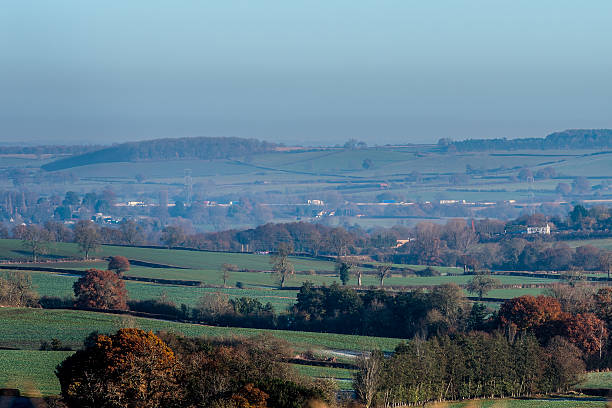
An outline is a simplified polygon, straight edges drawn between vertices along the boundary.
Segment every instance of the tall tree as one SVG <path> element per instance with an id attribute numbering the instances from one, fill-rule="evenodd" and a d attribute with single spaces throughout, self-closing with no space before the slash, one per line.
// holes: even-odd
<path id="1" fill-rule="evenodd" d="M 223 282 L 223 286 L 225 287 L 227 286 L 227 282 L 230 277 L 230 272 L 234 272 L 238 270 L 238 266 L 233 264 L 225 263 L 222 266 L 221 271 L 221 275 Z"/>
<path id="2" fill-rule="evenodd" d="M 466 288 L 468 292 L 478 294 L 479 300 L 482 300 L 485 295 L 492 289 L 496 286 L 501 284 L 500 280 L 493 278 L 487 274 L 476 274 L 471 280 L 467 282 Z"/>
<path id="3" fill-rule="evenodd" d="M 381 264 L 383 265 L 379 265 L 376 267 L 376 271 L 377 277 L 378 277 L 380 282 L 380 286 L 383 287 L 384 285 L 384 279 L 390 276 L 391 276 L 391 265 L 385 264 Z"/>
<path id="4" fill-rule="evenodd" d="M 31 252 L 34 263 L 37 261 L 38 255 L 46 253 L 48 250 L 49 242 L 51 237 L 49 231 L 37 225 L 27 225 L 22 232 L 22 245 Z"/>
<path id="5" fill-rule="evenodd" d="M 377 393 L 382 380 L 383 362 L 383 357 L 381 351 L 374 351 L 369 354 L 370 355 L 362 354 L 357 358 L 357 366 L 358 368 L 353 378 L 353 386 L 358 397 L 364 404 L 366 408 L 370 408 L 373 404 L 375 395 Z"/>
<path id="6" fill-rule="evenodd" d="M 186 236 L 184 229 L 178 225 L 174 225 L 172 226 L 166 226 L 162 231 L 161 237 L 161 241 L 165 244 L 167 248 L 170 248 L 178 246 L 184 243 Z"/>
<path id="7" fill-rule="evenodd" d="M 289 259 L 289 257 L 293 251 L 291 244 L 285 243 L 281 243 L 278 247 L 277 251 L 271 255 L 270 261 L 272 265 L 274 273 L 276 274 L 281 288 L 285 286 L 286 281 L 296 272 L 292 263 Z"/>
<path id="8" fill-rule="evenodd" d="M 599 264 L 601 269 L 607 273 L 607 278 L 609 282 L 610 280 L 612 269 L 612 251 L 603 251 L 600 253 L 599 260 Z"/>
<path id="9" fill-rule="evenodd" d="M 337 257 L 335 264 L 335 270 L 343 285 L 347 284 L 350 278 L 351 270 L 353 269 L 354 265 L 349 259 L 345 258 Z"/>
<path id="10" fill-rule="evenodd" d="M 99 248 L 101 240 L 97 226 L 91 221 L 82 220 L 77 222 L 74 228 L 74 238 L 80 249 L 85 255 L 85 259 L 88 259 L 90 253 L 95 251 Z"/>

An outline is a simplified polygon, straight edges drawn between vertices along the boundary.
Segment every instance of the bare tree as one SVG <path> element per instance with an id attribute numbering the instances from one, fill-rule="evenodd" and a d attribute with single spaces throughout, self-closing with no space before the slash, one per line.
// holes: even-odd
<path id="1" fill-rule="evenodd" d="M 285 284 L 287 279 L 295 273 L 294 266 L 289 260 L 289 256 L 293 251 L 291 244 L 285 243 L 281 243 L 278 248 L 277 252 L 271 255 L 270 261 L 273 267 L 273 271 L 276 273 L 281 289 Z"/>
<path id="2" fill-rule="evenodd" d="M 100 245 L 100 235 L 96 226 L 93 222 L 89 221 L 82 221 L 77 222 L 74 229 L 74 237 L 75 241 L 79 246 L 80 250 L 85 254 L 85 259 L 88 259 L 90 253 L 98 249 Z"/>
<path id="3" fill-rule="evenodd" d="M 232 307 L 227 294 L 221 293 L 204 293 L 196 304 L 194 312 L 196 314 L 198 319 L 207 321 L 208 320 L 215 321 L 222 316 L 232 312 Z"/>
<path id="4" fill-rule="evenodd" d="M 452 249 L 456 249 L 462 251 L 466 251 L 476 240 L 476 236 L 470 227 L 469 228 L 465 219 L 452 219 L 447 222 L 443 230 L 443 235 L 448 245 Z"/>
<path id="5" fill-rule="evenodd" d="M 610 251 L 602 251 L 599 258 L 599 262 L 600 266 L 603 271 L 607 272 L 607 278 L 609 282 L 612 270 L 612 252 Z"/>
<path id="6" fill-rule="evenodd" d="M 221 275 L 223 282 L 223 286 L 226 287 L 227 285 L 227 281 L 230 277 L 230 272 L 233 271 L 237 271 L 238 269 L 237 265 L 226 263 L 225 262 L 222 266 L 221 271 Z"/>
<path id="7" fill-rule="evenodd" d="M 377 275 L 380 281 L 380 286 L 383 287 L 384 285 L 384 279 L 390 276 L 391 276 L 391 265 L 387 264 L 377 265 Z"/>
<path id="8" fill-rule="evenodd" d="M 328 250 L 333 253 L 335 253 L 338 257 L 347 255 L 348 248 L 351 243 L 351 236 L 347 231 L 340 227 L 336 227 L 330 231 L 328 235 L 327 240 L 329 246 Z"/>
<path id="9" fill-rule="evenodd" d="M 134 221 L 129 219 L 127 220 L 123 220 L 120 224 L 120 229 L 123 236 L 124 242 L 129 245 L 136 245 L 142 242 L 142 234 L 143 232 L 141 227 Z"/>
<path id="10" fill-rule="evenodd" d="M 36 262 L 38 255 L 46 253 L 48 250 L 49 242 L 51 238 L 49 231 L 36 225 L 27 225 L 23 231 L 22 240 L 22 246 L 30 251 L 34 262 Z"/>
<path id="11" fill-rule="evenodd" d="M 370 408 L 373 404 L 375 396 L 378 390 L 381 380 L 383 357 L 382 353 L 379 351 L 374 351 L 368 355 L 362 354 L 356 360 L 358 369 L 353 378 L 353 386 L 358 398 L 363 402 L 366 408 Z"/>
<path id="12" fill-rule="evenodd" d="M 161 241 L 169 248 L 175 247 L 183 244 L 186 238 L 186 234 L 183 227 L 179 225 L 169 226 L 165 227 L 162 231 L 161 237 Z"/>

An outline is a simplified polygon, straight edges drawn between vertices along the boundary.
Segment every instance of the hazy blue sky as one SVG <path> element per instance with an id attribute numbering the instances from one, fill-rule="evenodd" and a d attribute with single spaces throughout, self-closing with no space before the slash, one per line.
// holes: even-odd
<path id="1" fill-rule="evenodd" d="M 567 128 L 612 128 L 612 1 L 514 0 L 451 1 L 267 0 L 234 1 L 182 0 L 49 1 L 3 0 L 0 10 L 0 142 L 26 142 L 105 143 L 148 138 L 190 136 L 238 136 L 305 144 L 336 143 L 353 137 L 373 144 L 434 141 L 441 137 L 532 137 Z"/>

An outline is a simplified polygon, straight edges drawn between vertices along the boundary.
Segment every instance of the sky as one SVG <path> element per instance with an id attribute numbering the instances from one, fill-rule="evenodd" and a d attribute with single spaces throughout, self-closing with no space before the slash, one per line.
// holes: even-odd
<path id="1" fill-rule="evenodd" d="M 555 0 L 438 0 L 434 1 L 388 0 L 256 0 L 244 1 L 222 0 L 120 0 L 98 1 L 68 0 L 3 0 L 0 9 L 0 144 L 83 143 L 103 144 L 166 137 L 205 136 L 251 137 L 290 144 L 314 145 L 342 143 L 351 138 L 374 144 L 435 142 L 440 138 L 542 137 L 551 132 L 571 128 L 612 128 L 612 2 L 608 0 L 575 1 Z"/>

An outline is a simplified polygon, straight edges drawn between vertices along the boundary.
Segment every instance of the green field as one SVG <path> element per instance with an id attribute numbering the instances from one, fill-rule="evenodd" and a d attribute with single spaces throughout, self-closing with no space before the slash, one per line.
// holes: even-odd
<path id="1" fill-rule="evenodd" d="M 95 330 L 105 333 L 113 332 L 122 327 L 132 326 L 156 332 L 162 330 L 179 332 L 188 336 L 239 337 L 247 337 L 267 333 L 286 340 L 299 350 L 312 349 L 369 350 L 377 348 L 391 352 L 401 340 L 399 339 L 325 333 L 304 332 L 280 330 L 267 330 L 199 325 L 166 321 L 92 312 L 71 310 L 27 309 L 17 308 L 2 308 L 0 312 L 0 346 L 24 349 L 38 349 L 41 341 L 55 338 L 74 348 L 79 347 L 88 334 Z"/>
<path id="2" fill-rule="evenodd" d="M 283 311 L 295 303 L 297 291 L 293 290 L 279 290 L 271 288 L 246 289 L 230 288 L 212 288 L 188 286 L 167 285 L 130 281 L 125 281 L 129 300 L 141 300 L 156 299 L 163 295 L 179 306 L 183 303 L 191 307 L 195 306 L 200 298 L 207 293 L 226 293 L 230 299 L 244 297 L 256 298 L 264 304 L 269 303 L 278 311 Z M 41 272 L 17 272 L 22 273 L 27 273 L 31 275 L 35 291 L 41 296 L 54 296 L 62 298 L 73 297 L 73 283 L 77 280 L 76 276 L 61 274 Z"/>
<path id="3" fill-rule="evenodd" d="M 592 245 L 598 248 L 608 250 L 612 250 L 612 238 L 604 238 L 600 239 L 578 240 L 563 241 L 573 248 L 580 246 L 588 245 Z"/>
<path id="4" fill-rule="evenodd" d="M 575 387 L 580 388 L 605 389 L 612 389 L 612 372 L 592 372 L 588 373 L 584 381 Z"/>
<path id="5" fill-rule="evenodd" d="M 271 270 L 270 256 L 245 253 L 233 253 L 198 251 L 159 249 L 102 245 L 99 250 L 91 256 L 104 257 L 119 255 L 132 259 L 154 263 L 192 269 L 196 271 L 219 271 L 224 263 L 236 264 L 240 269 L 261 270 Z M 0 259 L 11 259 L 30 260 L 32 255 L 23 249 L 21 241 L 12 239 L 1 239 L 0 244 Z M 52 243 L 48 254 L 41 257 L 46 259 L 79 258 L 83 256 L 79 251 L 77 245 L 72 243 Z M 296 271 L 323 270 L 332 272 L 334 267 L 332 262 L 299 257 L 292 257 Z M 187 274 L 179 278 L 167 275 L 169 279 L 191 279 Z M 82 268 L 91 267 L 92 263 L 84 263 Z M 68 263 L 65 267 L 73 267 L 76 263 Z M 197 275 L 193 275 L 192 279 L 197 280 Z M 162 271 L 173 271 L 172 267 L 168 269 Z"/>
<path id="6" fill-rule="evenodd" d="M 54 373 L 55 367 L 68 356 L 73 352 L 55 351 L 11 350 L 0 350 L 0 388 L 19 388 L 23 395 L 32 396 L 43 396 L 59 394 L 59 383 Z"/>

